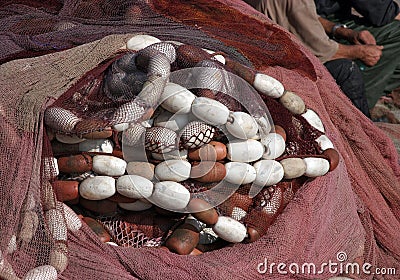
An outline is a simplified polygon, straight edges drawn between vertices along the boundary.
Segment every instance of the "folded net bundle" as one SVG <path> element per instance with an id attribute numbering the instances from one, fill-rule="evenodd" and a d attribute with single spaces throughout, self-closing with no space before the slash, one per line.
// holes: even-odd
<path id="1" fill-rule="evenodd" d="M 288 275 L 260 273 L 257 268 L 266 258 L 271 262 L 322 264 L 337 259 L 337 252 L 346 252 L 349 261 L 369 262 L 375 267 L 398 267 L 400 252 L 397 229 L 399 224 L 399 170 L 397 154 L 391 141 L 370 122 L 353 109 L 321 65 L 288 34 L 261 17 L 251 15 L 254 11 L 239 2 L 219 1 L 173 2 L 154 1 L 150 4 L 140 3 L 97 1 L 68 1 L 62 4 L 50 2 L 44 6 L 38 3 L 8 4 L 2 10 L 2 36 L 6 43 L 1 49 L 1 57 L 5 63 L 1 67 L 2 101 L 0 109 L 4 120 L 1 125 L 2 183 L 1 210 L 5 218 L 1 226 L 1 277 L 7 279 L 52 279 L 57 276 L 61 279 L 107 279 L 111 278 L 182 279 L 263 279 L 316 278 L 310 274 Z M 46 134 L 50 127 L 59 135 L 79 138 L 93 132 L 110 132 L 109 127 L 115 127 L 108 139 L 114 143 L 113 156 L 119 157 L 125 141 L 132 134 L 116 133 L 115 125 L 127 122 L 137 124 L 158 113 L 157 101 L 166 80 L 151 79 L 151 65 L 165 65 L 165 51 L 172 45 L 177 54 L 177 61 L 168 61 L 169 70 L 156 68 L 156 75 L 196 66 L 207 67 L 203 81 L 210 82 L 210 74 L 223 73 L 215 55 L 203 52 L 200 48 L 210 49 L 227 58 L 226 69 L 253 83 L 254 73 L 265 73 L 281 82 L 285 90 L 294 92 L 303 99 L 308 110 L 315 110 L 326 128 L 324 133 L 310 125 L 303 116 L 289 111 L 276 98 L 255 96 L 250 88 L 243 92 L 254 100 L 246 103 L 246 97 L 233 95 L 242 102 L 235 101 L 214 89 L 204 91 L 204 84 L 193 91 L 197 100 L 214 99 L 233 111 L 243 111 L 257 118 L 257 106 L 262 98 L 275 124 L 285 128 L 287 136 L 285 153 L 277 159 L 317 157 L 327 160 L 315 140 L 326 134 L 341 156 L 339 166 L 334 170 L 314 179 L 304 176 L 294 179 L 286 179 L 262 190 L 248 202 L 251 187 L 242 186 L 226 201 L 215 207 L 219 216 L 231 216 L 262 236 L 254 242 L 224 242 L 215 250 L 200 249 L 207 252 L 197 256 L 184 256 L 158 248 L 181 226 L 186 217 L 149 209 L 144 215 L 119 208 L 117 215 L 94 216 L 111 234 L 118 247 L 105 244 L 61 202 L 54 189 L 55 180 L 74 180 L 64 174 L 57 175 L 53 158 L 74 153 L 63 148 L 59 152 Z M 136 93 L 112 90 L 112 76 L 122 68 L 123 60 L 133 58 L 140 71 L 134 75 L 140 90 Z M 156 50 L 130 51 L 121 49 L 135 33 L 150 34 L 169 44 Z M 214 187 L 211 183 L 198 183 L 194 180 L 182 184 L 192 195 Z M 89 201 L 84 208 L 70 202 L 70 207 L 84 216 L 88 224 L 91 213 Z M 213 140 L 228 144 L 216 126 L 211 125 L 214 132 Z M 151 87 L 149 99 L 138 99 L 144 84 Z M 87 162 L 101 154 L 88 152 L 80 155 Z M 97 205 L 94 212 L 101 210 L 108 214 L 105 204 Z M 20 60 L 14 59 L 55 52 L 45 56 Z M 177 75 L 173 81 L 183 84 L 186 78 Z M 317 277 L 324 278 L 339 274 L 326 272 Z M 130 70 L 125 69 L 120 76 L 131 77 Z M 189 48 L 189 52 L 179 50 L 180 43 Z M 84 181 L 88 175 L 79 174 L 78 181 Z M 113 211 L 116 203 L 107 198 Z"/>

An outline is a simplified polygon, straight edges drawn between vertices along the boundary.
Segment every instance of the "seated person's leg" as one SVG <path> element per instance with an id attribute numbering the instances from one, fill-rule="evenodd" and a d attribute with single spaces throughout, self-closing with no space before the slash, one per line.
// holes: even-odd
<path id="1" fill-rule="evenodd" d="M 338 59 L 329 61 L 324 64 L 342 90 L 357 108 L 367 116 L 370 117 L 370 115 L 367 100 L 365 94 L 365 89 L 364 82 L 361 71 L 357 65 L 352 61 L 348 59 Z"/>

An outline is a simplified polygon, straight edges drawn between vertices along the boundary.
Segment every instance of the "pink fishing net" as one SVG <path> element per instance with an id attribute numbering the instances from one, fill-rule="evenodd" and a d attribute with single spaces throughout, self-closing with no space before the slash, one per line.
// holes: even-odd
<path id="1" fill-rule="evenodd" d="M 272 23 L 240 1 L 139 1 L 97 1 L 49 1 L 44 4 L 38 1 L 4 2 L 1 9 L 0 34 L 3 44 L 0 48 L 0 59 L 4 62 L 0 67 L 0 112 L 2 119 L 0 132 L 1 176 L 0 207 L 2 215 L 0 249 L 0 278 L 5 279 L 22 279 L 29 270 L 31 279 L 51 279 L 51 269 L 33 276 L 32 269 L 50 264 L 58 268 L 58 279 L 325 279 L 339 274 L 340 270 L 332 273 L 327 270 L 320 274 L 283 274 L 274 269 L 272 273 L 263 270 L 267 263 L 313 263 L 318 267 L 330 261 L 338 262 L 338 253 L 345 253 L 349 262 L 371 263 L 374 268 L 395 268 L 400 271 L 399 219 L 400 215 L 400 171 L 397 152 L 392 140 L 354 108 L 319 61 L 300 45 L 294 37 Z M 101 242 L 91 229 L 84 224 L 80 229 L 70 226 L 74 216 L 56 198 L 48 181 L 55 170 L 50 158 L 51 147 L 42 121 L 45 109 L 64 100 L 67 95 L 63 95 L 87 73 L 117 53 L 130 37 L 137 33 L 150 34 L 164 40 L 174 40 L 227 53 L 234 59 L 278 79 L 286 89 L 297 93 L 322 119 L 328 136 L 341 156 L 339 166 L 327 175 L 303 183 L 274 222 L 266 227 L 264 236 L 254 243 L 233 245 L 196 256 L 181 256 L 162 249 L 150 248 L 115 247 Z M 398 279 L 398 275 L 375 275 L 357 276 L 362 279 Z M 278 124 L 288 122 L 270 107 L 271 115 Z"/>

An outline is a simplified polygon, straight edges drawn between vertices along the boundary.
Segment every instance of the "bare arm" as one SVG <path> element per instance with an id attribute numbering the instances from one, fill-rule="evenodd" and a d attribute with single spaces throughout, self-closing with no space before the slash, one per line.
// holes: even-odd
<path id="1" fill-rule="evenodd" d="M 367 30 L 363 30 L 359 32 L 354 30 L 342 27 L 337 28 L 334 32 L 336 34 L 332 34 L 333 27 L 337 24 L 321 17 L 317 18 L 325 30 L 326 34 L 339 39 L 344 39 L 351 43 L 356 44 L 367 44 L 376 45 L 376 41 L 373 35 Z"/>
<path id="2" fill-rule="evenodd" d="M 332 34 L 331 33 L 331 32 L 333 28 L 335 25 L 336 24 L 322 17 L 318 17 L 319 22 L 320 22 L 324 29 L 327 35 L 334 35 Z"/>
<path id="3" fill-rule="evenodd" d="M 334 56 L 331 59 L 345 58 L 353 60 L 355 59 L 359 59 L 364 62 L 368 66 L 372 66 L 376 64 L 379 60 L 382 54 L 383 46 L 377 46 L 375 39 L 369 31 L 365 30 L 359 32 L 346 28 L 339 27 L 335 30 L 335 34 L 331 34 L 334 26 L 336 24 L 319 16 L 319 20 L 325 31 L 328 35 L 335 36 L 335 38 L 344 39 L 355 45 L 350 45 L 338 44 L 338 49 Z"/>
<path id="4" fill-rule="evenodd" d="M 339 44 L 338 50 L 335 54 L 330 60 L 341 58 L 345 58 L 353 60 L 355 59 L 359 59 L 364 62 L 368 66 L 372 66 L 376 64 L 379 60 L 382 54 L 383 46 L 371 45 L 347 45 Z"/>

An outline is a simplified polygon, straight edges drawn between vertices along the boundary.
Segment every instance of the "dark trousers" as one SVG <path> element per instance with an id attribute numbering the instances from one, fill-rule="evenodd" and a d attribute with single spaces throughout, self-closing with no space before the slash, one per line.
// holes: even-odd
<path id="1" fill-rule="evenodd" d="M 324 64 L 342 90 L 346 95 L 358 109 L 368 117 L 370 117 L 369 109 L 368 104 L 365 93 L 365 87 L 362 73 L 356 63 L 351 60 L 347 59 L 338 59 L 329 61 Z"/>

